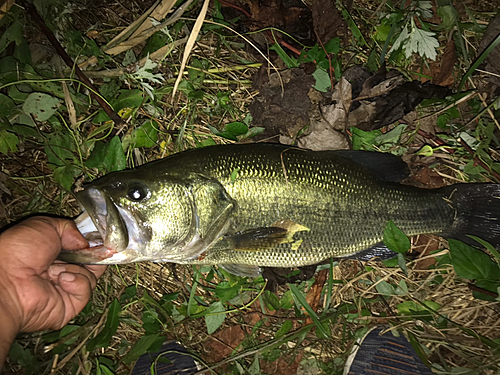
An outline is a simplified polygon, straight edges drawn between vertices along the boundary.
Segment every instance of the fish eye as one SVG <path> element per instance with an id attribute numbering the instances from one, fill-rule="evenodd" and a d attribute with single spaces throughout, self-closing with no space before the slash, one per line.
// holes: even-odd
<path id="1" fill-rule="evenodd" d="M 128 199 L 135 202 L 139 202 L 149 198 L 150 194 L 149 190 L 143 186 L 135 185 L 131 186 L 130 187 L 127 194 Z"/>

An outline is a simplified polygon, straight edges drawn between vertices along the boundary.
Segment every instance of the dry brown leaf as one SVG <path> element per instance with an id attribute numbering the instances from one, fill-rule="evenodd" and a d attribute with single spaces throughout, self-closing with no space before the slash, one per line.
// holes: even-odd
<path id="1" fill-rule="evenodd" d="M 329 270 L 325 269 L 318 272 L 318 273 L 313 284 L 308 292 L 306 296 L 306 301 L 311 307 L 316 313 L 320 306 L 320 302 L 321 292 L 327 279 Z M 312 320 L 309 316 L 305 321 L 304 325 L 313 324 Z"/>
<path id="2" fill-rule="evenodd" d="M 451 85 L 454 81 L 452 73 L 457 59 L 455 44 L 454 40 L 452 38 L 446 45 L 445 50 L 443 56 L 441 60 L 440 69 L 438 73 L 434 75 L 433 83 L 439 85 L 443 86 L 447 86 Z"/>

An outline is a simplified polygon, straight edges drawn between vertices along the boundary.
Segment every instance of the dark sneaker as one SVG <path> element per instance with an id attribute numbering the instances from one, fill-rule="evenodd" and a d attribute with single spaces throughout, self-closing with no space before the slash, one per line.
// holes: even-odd
<path id="1" fill-rule="evenodd" d="M 432 375 L 432 371 L 424 365 L 411 345 L 404 336 L 395 337 L 389 330 L 384 335 L 380 335 L 386 328 L 375 328 L 367 333 L 359 343 L 356 343 L 351 354 L 348 359 L 344 371 L 344 375 Z"/>
<path id="2" fill-rule="evenodd" d="M 173 341 L 170 341 L 165 343 L 159 352 L 152 354 L 148 353 L 141 356 L 133 368 L 131 375 L 151 375 L 151 364 L 156 362 L 154 369 L 156 375 L 191 375 L 199 371 L 193 358 L 189 353 L 187 349 L 183 347 L 177 342 Z"/>

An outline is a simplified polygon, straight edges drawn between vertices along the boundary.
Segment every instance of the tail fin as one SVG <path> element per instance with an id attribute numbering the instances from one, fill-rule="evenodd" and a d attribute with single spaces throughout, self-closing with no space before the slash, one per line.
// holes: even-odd
<path id="1" fill-rule="evenodd" d="M 445 237 L 454 238 L 476 247 L 482 247 L 479 243 L 467 236 L 474 235 L 492 244 L 495 248 L 500 249 L 500 184 L 459 184 L 442 188 L 456 209 L 456 217 L 451 231 L 442 235 Z"/>

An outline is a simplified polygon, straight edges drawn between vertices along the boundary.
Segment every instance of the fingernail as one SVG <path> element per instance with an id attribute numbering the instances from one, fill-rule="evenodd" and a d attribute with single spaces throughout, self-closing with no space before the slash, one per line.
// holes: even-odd
<path id="1" fill-rule="evenodd" d="M 49 271 L 52 276 L 57 276 L 63 272 L 67 271 L 66 270 L 66 265 L 62 264 L 54 264 L 50 266 L 48 271 Z"/>
<path id="2" fill-rule="evenodd" d="M 65 272 L 60 275 L 60 280 L 63 281 L 67 282 L 71 282 L 75 280 L 75 275 L 73 273 L 69 273 Z"/>

